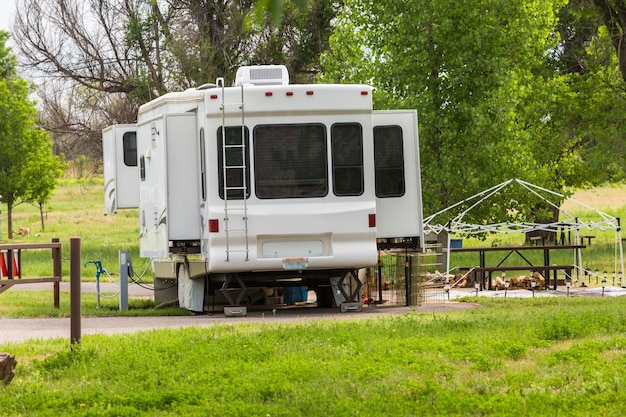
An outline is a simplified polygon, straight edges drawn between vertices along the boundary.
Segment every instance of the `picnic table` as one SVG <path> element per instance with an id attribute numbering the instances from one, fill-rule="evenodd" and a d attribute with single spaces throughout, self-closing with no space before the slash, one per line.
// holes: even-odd
<path id="1" fill-rule="evenodd" d="M 575 250 L 586 248 L 586 245 L 552 245 L 530 246 L 526 246 L 475 247 L 453 248 L 448 248 L 449 252 L 454 253 L 467 252 L 478 253 L 479 257 L 478 262 L 478 266 L 474 268 L 479 280 L 481 290 L 485 289 L 485 278 L 487 273 L 489 277 L 487 281 L 488 289 L 492 290 L 492 273 L 499 271 L 536 271 L 542 274 L 546 280 L 546 286 L 550 287 L 550 271 L 554 272 L 552 281 L 553 289 L 557 289 L 557 270 L 563 270 L 568 277 L 572 277 L 573 264 L 567 265 L 551 265 L 550 258 L 550 252 L 566 250 Z M 522 252 L 537 251 L 543 252 L 543 262 L 540 264 L 533 264 Z M 501 252 L 500 260 L 494 265 L 487 265 L 486 256 L 487 252 Z M 527 264 L 521 265 L 506 265 L 505 261 L 514 253 L 518 255 Z"/>

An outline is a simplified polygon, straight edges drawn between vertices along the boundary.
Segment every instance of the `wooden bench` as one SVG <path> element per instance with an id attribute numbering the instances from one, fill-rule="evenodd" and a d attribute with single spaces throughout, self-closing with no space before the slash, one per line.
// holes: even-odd
<path id="1" fill-rule="evenodd" d="M 474 272 L 486 272 L 489 274 L 488 289 L 492 290 L 492 273 L 500 271 L 502 272 L 507 271 L 520 271 L 543 272 L 544 278 L 546 278 L 546 286 L 549 287 L 550 283 L 550 271 L 554 271 L 553 284 L 553 289 L 557 290 L 557 279 L 556 272 L 560 270 L 564 271 L 567 277 L 572 277 L 572 271 L 575 267 L 572 265 L 552 265 L 548 266 L 540 265 L 539 266 L 527 265 L 521 266 L 517 265 L 513 266 L 501 265 L 500 266 L 490 267 L 475 267 Z M 484 282 L 481 283 L 481 288 L 484 288 Z M 484 279 L 481 275 L 481 281 Z"/>
<path id="2" fill-rule="evenodd" d="M 7 260 L 6 264 L 7 276 L 5 279 L 0 271 L 0 294 L 16 285 L 47 282 L 53 283 L 54 299 L 54 308 L 60 308 L 60 283 L 62 279 L 61 252 L 61 243 L 56 238 L 50 243 L 12 244 L 0 244 L 0 257 L 7 253 Z M 22 278 L 21 269 L 21 251 L 29 249 L 51 249 L 52 253 L 52 268 L 53 272 L 51 277 L 32 278 Z M 18 271 L 14 271 L 13 252 L 17 252 L 17 261 Z"/>
<path id="3" fill-rule="evenodd" d="M 581 235 L 581 240 L 584 244 L 584 240 L 587 239 L 589 247 L 591 244 L 591 240 L 595 238 L 597 236 L 591 235 Z"/>

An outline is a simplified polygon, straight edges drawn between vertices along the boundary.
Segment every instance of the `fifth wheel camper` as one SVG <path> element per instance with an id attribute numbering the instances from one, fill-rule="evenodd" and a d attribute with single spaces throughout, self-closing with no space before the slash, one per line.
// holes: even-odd
<path id="1" fill-rule="evenodd" d="M 180 306 L 192 311 L 204 311 L 216 304 L 225 305 L 225 313 L 246 314 L 246 306 L 276 294 L 276 288 L 303 288 L 316 291 L 318 303 L 350 309 L 363 301 L 363 270 L 376 265 L 379 249 L 399 247 L 419 250 L 423 244 L 422 207 L 416 110 L 373 111 L 371 86 L 356 84 L 290 84 L 285 66 L 270 65 L 239 68 L 234 86 L 225 86 L 223 78 L 199 88 L 166 94 L 140 106 L 136 124 L 111 126 L 103 130 L 105 174 L 105 212 L 135 206 L 139 211 L 140 256 L 151 259 L 155 276 L 155 300 L 162 302 L 177 300 Z"/>

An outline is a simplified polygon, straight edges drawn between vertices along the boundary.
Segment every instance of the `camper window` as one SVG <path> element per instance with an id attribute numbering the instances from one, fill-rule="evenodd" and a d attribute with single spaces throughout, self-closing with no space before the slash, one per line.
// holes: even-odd
<path id="1" fill-rule="evenodd" d="M 376 196 L 380 198 L 389 197 L 399 197 L 404 195 L 405 191 L 403 143 L 403 136 L 401 127 L 397 126 L 379 126 L 374 128 L 374 151 L 375 173 L 375 188 Z"/>
<path id="2" fill-rule="evenodd" d="M 255 183 L 256 197 L 263 199 L 324 197 L 328 192 L 326 127 L 322 124 L 294 124 L 292 125 L 257 125 L 254 130 L 254 141 Z"/>
<path id="3" fill-rule="evenodd" d="M 137 151 L 136 132 L 125 132 L 122 137 L 123 151 L 123 160 L 125 165 L 131 167 L 137 167 Z"/>
<path id="4" fill-rule="evenodd" d="M 218 164 L 219 192 L 220 198 L 224 199 L 224 171 L 226 171 L 226 188 L 228 188 L 227 195 L 228 199 L 242 199 L 244 194 L 243 191 L 246 187 L 246 199 L 250 196 L 249 188 L 250 180 L 250 173 L 248 168 L 250 164 L 249 149 L 249 133 L 247 128 L 243 128 L 245 139 L 242 143 L 242 126 L 230 126 L 224 128 L 226 136 L 225 147 L 222 147 L 222 127 L 217 130 L 218 144 Z M 223 161 L 224 155 L 226 159 L 225 168 Z"/>
<path id="5" fill-rule="evenodd" d="M 357 196 L 362 194 L 364 190 L 363 155 L 363 149 L 362 130 L 361 125 L 352 123 L 336 124 L 332 126 L 331 133 L 333 188 L 334 194 L 338 196 Z"/>

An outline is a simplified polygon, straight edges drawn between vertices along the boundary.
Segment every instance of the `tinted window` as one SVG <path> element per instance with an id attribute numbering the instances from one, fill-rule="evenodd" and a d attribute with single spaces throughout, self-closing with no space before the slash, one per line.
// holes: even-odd
<path id="1" fill-rule="evenodd" d="M 404 195 L 405 191 L 403 146 L 402 133 L 402 129 L 398 126 L 382 126 L 374 128 L 374 150 L 375 172 L 375 189 L 377 197 L 398 197 Z"/>
<path id="2" fill-rule="evenodd" d="M 125 132 L 122 137 L 123 153 L 123 158 L 125 166 L 137 166 L 137 151 L 136 132 Z"/>
<path id="3" fill-rule="evenodd" d="M 297 198 L 320 197 L 328 194 L 326 130 L 323 124 L 299 124 L 297 125 L 260 125 L 254 128 L 255 191 L 258 198 Z"/>
<path id="4" fill-rule="evenodd" d="M 244 194 L 244 189 L 246 192 L 246 197 L 250 197 L 249 186 L 250 182 L 249 161 L 249 136 L 247 128 L 243 129 L 245 138 L 242 142 L 242 126 L 224 127 L 226 139 L 224 148 L 222 145 L 222 127 L 217 130 L 219 192 L 220 198 L 224 199 L 224 186 L 226 186 L 228 199 L 242 199 Z M 226 173 L 226 184 L 224 184 L 224 170 Z M 224 156 L 226 162 L 224 165 Z"/>
<path id="5" fill-rule="evenodd" d="M 335 195 L 340 196 L 352 196 L 361 195 L 364 189 L 363 160 L 362 131 L 360 124 L 336 124 L 332 126 L 331 135 L 332 158 L 333 174 L 333 190 Z"/>

